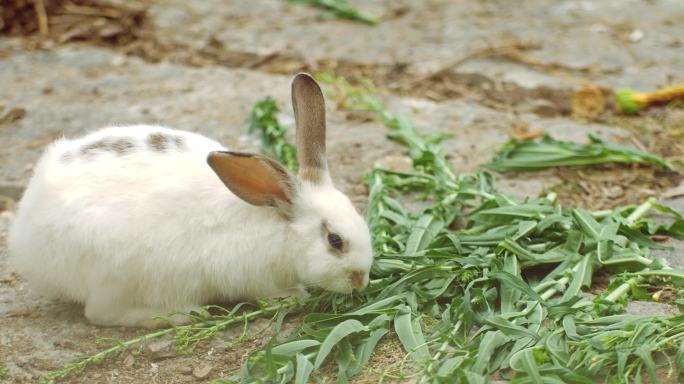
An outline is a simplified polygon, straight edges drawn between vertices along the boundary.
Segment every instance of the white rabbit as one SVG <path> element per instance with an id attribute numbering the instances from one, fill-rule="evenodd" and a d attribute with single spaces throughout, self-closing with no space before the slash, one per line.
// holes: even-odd
<path id="1" fill-rule="evenodd" d="M 373 256 L 368 228 L 347 197 L 332 185 L 325 156 L 325 103 L 320 88 L 308 74 L 298 74 L 292 82 L 292 96 L 297 128 L 296 135 L 300 166 L 299 176 L 294 176 L 276 162 L 262 155 L 228 151 L 215 141 L 193 133 L 147 125 L 106 128 L 76 140 L 60 140 L 51 145 L 40 159 L 9 231 L 8 245 L 11 264 L 40 292 L 51 297 L 84 303 L 87 320 L 102 325 L 157 327 L 166 323 L 156 318 L 177 311 L 189 311 L 216 300 L 232 301 L 306 294 L 305 287 L 312 286 L 345 293 L 366 287 Z M 187 316 L 171 318 L 177 324 L 188 322 Z"/>

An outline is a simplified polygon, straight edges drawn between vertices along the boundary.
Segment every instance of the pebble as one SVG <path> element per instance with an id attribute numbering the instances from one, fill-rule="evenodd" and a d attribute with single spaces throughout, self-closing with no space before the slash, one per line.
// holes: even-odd
<path id="1" fill-rule="evenodd" d="M 629 41 L 633 43 L 636 43 L 640 41 L 644 38 L 644 33 L 642 30 L 636 29 L 632 31 L 629 36 Z"/>
<path id="2" fill-rule="evenodd" d="M 146 345 L 146 354 L 152 361 L 156 361 L 165 359 L 177 356 L 178 354 L 173 348 L 173 340 L 159 340 Z"/>
<path id="3" fill-rule="evenodd" d="M 129 355 L 126 356 L 123 362 L 124 366 L 130 368 L 134 365 L 135 361 L 135 360 L 134 356 L 129 354 Z"/>
<path id="4" fill-rule="evenodd" d="M 203 379 L 207 378 L 213 369 L 213 366 L 205 363 L 199 365 L 194 368 L 192 372 L 193 376 L 197 379 Z"/>
<path id="5" fill-rule="evenodd" d="M 193 373 L 193 369 L 192 366 L 184 366 L 179 369 L 179 372 L 184 375 L 190 375 Z"/>

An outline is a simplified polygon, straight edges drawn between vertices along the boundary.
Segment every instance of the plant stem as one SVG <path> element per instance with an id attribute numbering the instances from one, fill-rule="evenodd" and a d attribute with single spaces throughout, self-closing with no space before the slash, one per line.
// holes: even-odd
<path id="1" fill-rule="evenodd" d="M 633 285 L 638 284 L 644 280 L 644 276 L 639 276 L 632 278 L 627 281 L 619 286 L 612 292 L 606 296 L 606 300 L 610 301 L 615 302 L 628 292 Z"/>
<path id="2" fill-rule="evenodd" d="M 627 224 L 631 227 L 640 219 L 644 217 L 653 207 L 653 206 L 656 201 L 655 199 L 651 197 L 645 202 L 640 205 L 626 218 Z"/>
<path id="3" fill-rule="evenodd" d="M 295 302 L 285 302 L 262 308 L 258 310 L 220 320 L 212 319 L 197 323 L 160 330 L 152 333 L 146 334 L 137 338 L 125 341 L 80 361 L 66 365 L 62 370 L 48 373 L 41 380 L 41 382 L 49 383 L 57 379 L 65 378 L 70 374 L 76 372 L 81 371 L 92 363 L 96 363 L 101 361 L 113 354 L 123 350 L 130 346 L 146 342 L 148 340 L 158 338 L 168 334 L 185 330 L 205 327 L 220 330 L 236 323 L 246 322 L 269 315 L 272 315 L 283 309 L 292 307 L 298 304 Z"/>
<path id="4" fill-rule="evenodd" d="M 550 288 L 544 292 L 540 295 L 542 299 L 547 300 L 554 296 L 556 294 L 563 291 L 567 285 L 570 279 L 566 276 L 564 276 L 554 284 L 554 287 Z M 562 289 L 557 289 L 557 287 L 562 287 Z M 574 267 L 572 271 L 575 271 Z"/>
<path id="5" fill-rule="evenodd" d="M 630 279 L 619 286 L 612 292 L 606 296 L 606 300 L 615 302 L 627 293 L 633 285 L 643 282 L 645 278 L 644 276 L 637 276 Z M 627 223 L 631 228 L 640 219 L 644 217 L 653 207 L 655 199 L 651 197 L 645 202 L 640 205 L 626 218 Z M 654 261 L 648 260 L 649 265 Z"/>

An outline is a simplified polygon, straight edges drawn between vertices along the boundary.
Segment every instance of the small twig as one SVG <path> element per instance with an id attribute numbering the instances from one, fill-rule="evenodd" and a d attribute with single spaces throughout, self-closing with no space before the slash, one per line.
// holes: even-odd
<path id="1" fill-rule="evenodd" d="M 36 13 L 40 32 L 42 36 L 47 36 L 49 33 L 48 17 L 43 0 L 34 0 L 34 9 Z"/>
<path id="2" fill-rule="evenodd" d="M 69 14 L 85 16 L 101 16 L 114 19 L 121 18 L 122 14 L 119 10 L 111 8 L 98 8 L 86 6 L 82 6 L 73 4 L 69 4 L 64 6 L 64 11 L 59 13 L 65 14 Z"/>

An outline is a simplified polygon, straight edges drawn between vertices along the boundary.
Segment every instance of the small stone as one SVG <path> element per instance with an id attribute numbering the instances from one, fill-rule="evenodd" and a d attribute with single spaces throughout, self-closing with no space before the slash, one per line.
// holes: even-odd
<path id="1" fill-rule="evenodd" d="M 629 36 L 629 41 L 632 43 L 636 43 L 642 40 L 644 36 L 644 32 L 642 30 L 636 29 L 632 31 Z"/>
<path id="2" fill-rule="evenodd" d="M 193 376 L 197 379 L 203 379 L 207 378 L 213 369 L 213 366 L 208 364 L 202 364 L 195 367 L 192 372 Z"/>
<path id="3" fill-rule="evenodd" d="M 150 372 L 153 373 L 157 373 L 159 369 L 159 368 L 158 364 L 152 363 L 150 363 Z"/>
<path id="4" fill-rule="evenodd" d="M 177 352 L 173 349 L 172 344 L 173 344 L 172 340 L 159 340 L 161 341 L 152 342 L 146 346 L 146 354 L 152 361 L 156 361 L 165 359 L 177 356 Z"/>
<path id="5" fill-rule="evenodd" d="M 124 366 L 130 368 L 134 365 L 135 361 L 135 360 L 134 356 L 129 354 L 129 355 L 126 356 L 123 362 Z"/>
<path id="6" fill-rule="evenodd" d="M 624 191 L 622 187 L 618 185 L 615 185 L 610 187 L 606 188 L 606 195 L 611 198 L 615 199 L 624 196 Z"/>
<path id="7" fill-rule="evenodd" d="M 184 375 L 190 375 L 193 373 L 193 369 L 192 366 L 184 366 L 179 369 L 179 372 Z"/>
<path id="8" fill-rule="evenodd" d="M 410 158 L 406 156 L 389 155 L 382 158 L 376 161 L 376 166 L 393 171 L 398 172 L 410 172 L 412 168 L 412 162 Z"/>

